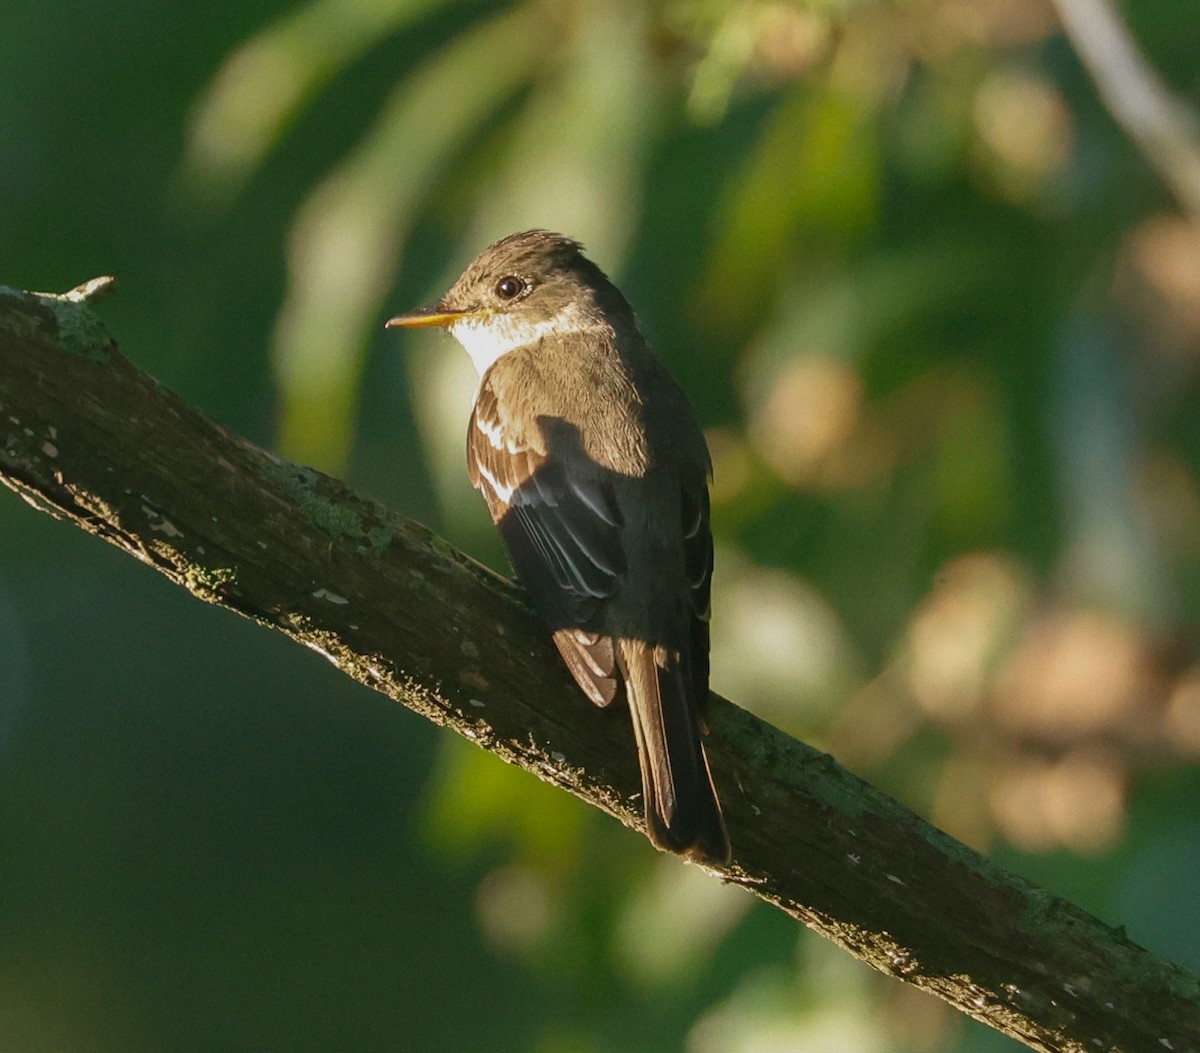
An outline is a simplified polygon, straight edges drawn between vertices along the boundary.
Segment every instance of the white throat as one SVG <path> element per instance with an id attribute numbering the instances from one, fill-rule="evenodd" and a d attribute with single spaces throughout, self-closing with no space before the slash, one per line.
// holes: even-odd
<path id="1" fill-rule="evenodd" d="M 577 305 L 570 303 L 553 316 L 540 322 L 527 323 L 503 314 L 495 314 L 460 320 L 450 327 L 451 333 L 467 352 L 481 377 L 501 357 L 511 351 L 535 344 L 545 336 L 577 331 L 584 328 Z"/>

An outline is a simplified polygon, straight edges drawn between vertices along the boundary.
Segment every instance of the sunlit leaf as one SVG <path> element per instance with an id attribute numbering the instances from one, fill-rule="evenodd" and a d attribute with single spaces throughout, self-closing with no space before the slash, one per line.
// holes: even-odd
<path id="1" fill-rule="evenodd" d="M 307 6 L 288 14 L 244 43 L 227 60 L 195 107 L 181 173 L 182 184 L 200 199 L 222 201 L 231 197 L 257 168 L 298 112 L 325 84 L 385 37 L 453 0 L 315 0 Z"/>
<path id="2" fill-rule="evenodd" d="M 273 351 L 282 402 L 280 445 L 286 455 L 310 464 L 335 469 L 345 462 L 353 431 L 353 410 L 364 344 L 379 318 L 383 297 L 393 278 L 406 233 L 424 197 L 436 183 L 446 163 L 487 116 L 531 76 L 552 30 L 532 7 L 519 9 L 466 31 L 398 87 L 366 139 L 305 203 L 292 235 L 289 257 L 289 286 L 278 320 Z"/>
<path id="3" fill-rule="evenodd" d="M 704 300 L 705 316 L 727 330 L 753 325 L 772 302 L 781 280 L 787 275 L 797 233 L 804 229 L 806 239 L 816 232 L 851 240 L 868 228 L 876 212 L 879 189 L 879 148 L 869 114 L 853 99 L 796 91 L 778 106 L 730 190 L 721 219 L 721 229 L 709 270 Z"/>

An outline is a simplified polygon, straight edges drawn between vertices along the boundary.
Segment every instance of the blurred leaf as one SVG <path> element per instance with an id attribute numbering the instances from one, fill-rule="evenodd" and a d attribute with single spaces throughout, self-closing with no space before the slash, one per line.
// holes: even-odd
<path id="1" fill-rule="evenodd" d="M 425 838 L 438 849 L 456 858 L 470 857 L 484 844 L 497 841 L 509 844 L 511 854 L 552 869 L 569 866 L 577 853 L 586 826 L 595 819 L 587 808 L 572 797 L 454 737 L 443 736 L 438 778 L 428 788 L 424 826 Z"/>
<path id="2" fill-rule="evenodd" d="M 363 353 L 369 333 L 380 323 L 380 309 L 417 209 L 452 158 L 507 97 L 529 79 L 550 40 L 551 27 L 533 7 L 524 7 L 468 30 L 405 82 L 387 103 L 370 135 L 305 204 L 292 235 L 289 257 L 289 289 L 279 314 L 273 350 L 282 402 L 279 446 L 287 457 L 328 470 L 341 468 L 348 454 L 354 427 L 354 406 Z"/>
<path id="3" fill-rule="evenodd" d="M 1142 456 L 1123 380 L 1104 329 L 1094 322 L 1074 319 L 1066 327 L 1057 353 L 1057 397 L 1050 402 L 1061 473 L 1060 488 L 1067 518 L 1068 544 L 1065 566 L 1070 578 L 1065 590 L 1080 602 L 1119 612 L 1150 625 L 1166 617 L 1176 607 L 1169 579 L 1139 503 L 1135 501 L 1133 469 Z"/>
<path id="4" fill-rule="evenodd" d="M 291 12 L 241 45 L 227 60 L 195 107 L 179 180 L 188 193 L 205 202 L 228 202 L 252 175 L 298 112 L 323 86 L 382 39 L 454 0 L 315 0 L 307 6 Z"/>
<path id="5" fill-rule="evenodd" d="M 765 127 L 756 150 L 746 161 L 729 194 L 706 281 L 704 301 L 706 316 L 729 332 L 751 328 L 772 308 L 781 278 L 788 272 L 798 236 L 807 241 L 817 232 L 843 241 L 847 247 L 873 223 L 879 189 L 879 157 L 868 114 L 858 102 L 835 95 L 796 91 L 779 105 Z"/>

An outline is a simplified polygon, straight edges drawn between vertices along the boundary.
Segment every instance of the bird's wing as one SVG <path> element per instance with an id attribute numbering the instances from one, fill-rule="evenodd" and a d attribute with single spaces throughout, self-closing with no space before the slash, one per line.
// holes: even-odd
<path id="1" fill-rule="evenodd" d="M 693 697 L 701 723 L 705 723 L 708 701 L 711 594 L 711 578 L 713 567 L 713 547 L 710 523 L 710 504 L 707 480 L 703 477 L 682 487 L 682 530 L 685 566 L 691 604 L 689 632 L 690 652 L 687 656 L 687 672 L 693 688 Z"/>
<path id="2" fill-rule="evenodd" d="M 611 482 L 601 472 L 566 464 L 562 453 L 551 448 L 536 419 L 524 427 L 510 416 L 485 379 L 478 393 L 468 432 L 467 451 L 468 471 L 473 485 L 482 492 L 509 551 L 517 576 L 530 594 L 537 609 L 555 631 L 554 640 L 577 682 L 595 703 L 607 706 L 616 693 L 615 662 L 611 640 L 587 628 L 601 601 L 616 593 L 627 566 L 619 532 L 623 524 Z"/>

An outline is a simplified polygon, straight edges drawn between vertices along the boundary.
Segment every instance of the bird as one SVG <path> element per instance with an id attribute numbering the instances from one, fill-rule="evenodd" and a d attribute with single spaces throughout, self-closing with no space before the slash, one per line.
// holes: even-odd
<path id="1" fill-rule="evenodd" d="M 599 708 L 625 696 L 639 759 L 647 835 L 658 848 L 716 867 L 727 865 L 732 850 L 701 738 L 708 730 L 710 597 L 713 556 L 708 485 L 712 473 L 709 451 L 688 399 L 651 351 L 629 302 L 573 238 L 543 230 L 526 230 L 501 239 L 477 256 L 436 304 L 387 320 L 387 328 L 439 327 L 449 331 L 468 353 L 480 377 L 468 425 L 467 466 L 471 482 L 483 495 L 517 575 L 579 688 Z"/>

